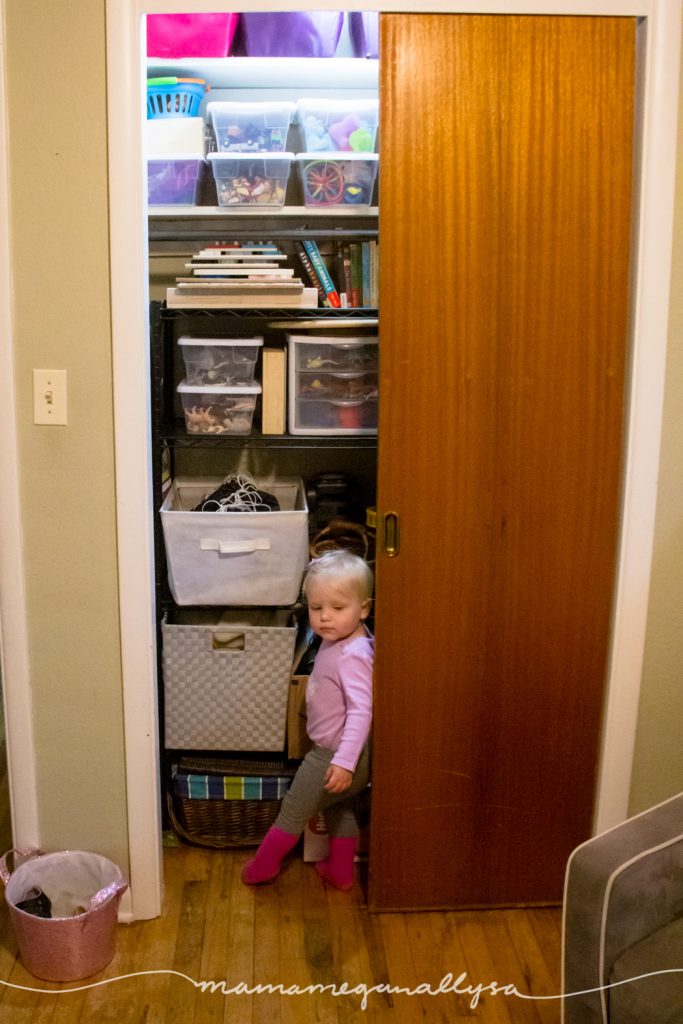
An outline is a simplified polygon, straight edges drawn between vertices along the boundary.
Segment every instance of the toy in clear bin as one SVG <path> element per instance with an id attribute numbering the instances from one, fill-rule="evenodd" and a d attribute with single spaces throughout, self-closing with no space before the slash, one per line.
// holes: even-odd
<path id="1" fill-rule="evenodd" d="M 362 99 L 337 101 L 316 99 L 301 99 L 298 104 L 298 116 L 304 131 L 306 149 L 313 152 L 326 151 L 349 151 L 359 153 L 370 153 L 374 152 L 378 120 L 378 99 Z"/>

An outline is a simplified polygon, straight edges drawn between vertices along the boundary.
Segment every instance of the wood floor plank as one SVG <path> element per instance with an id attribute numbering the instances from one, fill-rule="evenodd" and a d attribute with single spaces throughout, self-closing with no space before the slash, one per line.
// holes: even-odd
<path id="1" fill-rule="evenodd" d="M 411 952 L 407 928 L 407 914 L 380 914 L 380 922 L 390 984 L 394 987 L 413 990 L 427 979 L 418 976 Z M 437 1011 L 438 1004 L 434 1002 L 434 998 L 426 995 L 410 995 L 398 992 L 392 995 L 394 1019 L 399 1024 L 411 1024 L 415 1021 L 432 1019 L 431 1014 Z"/>
<path id="2" fill-rule="evenodd" d="M 430 914 L 430 923 L 435 945 L 435 951 L 439 950 L 443 974 L 451 974 L 455 981 L 467 968 L 465 956 L 456 923 L 459 915 L 453 912 Z M 447 997 L 451 1000 L 452 1016 L 455 1020 L 461 1021 L 475 1016 L 477 1012 L 471 1008 L 469 999 L 464 995 L 453 992 Z"/>
<path id="3" fill-rule="evenodd" d="M 491 955 L 478 912 L 460 912 L 455 916 L 468 976 L 468 984 L 475 987 L 480 985 L 485 988 L 494 981 L 501 981 L 496 976 L 498 972 L 497 965 Z M 477 1011 L 475 1018 L 487 1024 L 511 1024 L 511 1020 L 505 1000 L 505 996 L 484 992 L 472 1008 Z"/>
<path id="4" fill-rule="evenodd" d="M 183 886 L 185 878 L 185 849 L 165 849 L 164 862 L 164 888 L 162 916 L 153 920 L 135 923 L 119 930 L 119 941 L 135 943 L 136 952 L 135 971 L 165 971 L 173 969 L 182 906 Z M 171 979 L 167 974 L 149 974 L 139 980 L 138 1009 L 140 1020 L 148 1024 L 164 1024 Z"/>
<path id="5" fill-rule="evenodd" d="M 550 996 L 559 994 L 546 959 L 546 950 L 539 944 L 525 910 L 505 910 L 501 913 L 527 982 L 527 991 L 534 996 Z M 537 1014 L 543 1024 L 558 1024 L 561 1014 L 559 1001 L 544 1002 L 539 999 L 535 1004 Z M 555 960 L 558 955 L 558 948 L 553 943 L 549 951 L 549 960 Z M 547 912 L 552 915 L 552 911 Z"/>
<path id="6" fill-rule="evenodd" d="M 312 864 L 301 862 L 300 867 L 304 916 L 304 946 L 311 984 L 329 985 L 340 982 L 334 959 L 334 947 L 327 887 L 315 870 Z M 338 1024 L 338 1000 L 328 994 L 318 994 L 307 998 L 307 1007 L 310 1013 L 309 1019 L 319 1020 L 328 1024 Z"/>
<path id="7" fill-rule="evenodd" d="M 247 859 L 253 855 L 253 851 L 243 852 L 228 851 L 224 867 L 224 885 L 227 889 L 229 883 L 228 929 L 225 952 L 225 964 L 224 973 L 233 988 L 241 983 L 251 986 L 254 981 L 254 903 L 252 891 L 241 882 L 240 873 Z M 252 1024 L 254 996 L 246 994 L 226 995 L 224 1005 L 224 1022 L 231 1024 Z"/>
<path id="8" fill-rule="evenodd" d="M 435 920 L 444 916 L 434 913 L 415 913 L 406 916 L 406 932 L 417 977 L 422 981 L 429 984 L 433 990 L 437 991 L 442 980 L 448 973 L 453 973 L 453 967 L 442 955 L 444 951 L 442 943 L 435 938 Z M 457 995 L 451 992 L 428 997 L 429 1021 L 448 1022 L 463 1017 Z M 471 1015 L 468 1008 L 464 1015 Z M 455 971 L 454 978 L 460 973 Z"/>
<path id="9" fill-rule="evenodd" d="M 389 971 L 380 922 L 380 916 L 369 913 L 366 901 L 356 903 L 359 922 L 359 933 L 362 933 L 363 940 L 360 944 L 359 950 L 364 981 L 375 986 L 389 986 Z M 378 1020 L 386 1018 L 386 1013 L 394 1007 L 394 997 L 387 990 L 373 994 L 368 1004 L 368 1013 L 375 1016 Z"/>
<path id="10" fill-rule="evenodd" d="M 181 910 L 173 963 L 173 969 L 194 979 L 199 979 L 208 892 L 208 881 L 198 881 L 192 879 L 183 883 Z M 180 977 L 173 976 L 169 983 L 165 1024 L 192 1024 L 195 1019 L 195 1007 L 198 991 L 187 981 Z"/>
<path id="11" fill-rule="evenodd" d="M 6 979 L 12 985 L 23 986 L 19 989 L 5 988 L 0 1008 L 0 1019 L 8 1024 L 33 1024 L 34 1020 L 40 1024 L 50 1024 L 53 1017 L 57 1001 L 61 999 L 71 999 L 71 996 L 38 995 L 27 990 L 33 988 L 56 991 L 66 986 L 41 981 L 35 978 L 26 971 L 19 960 L 16 960 Z"/>
<path id="12" fill-rule="evenodd" d="M 357 907 L 352 893 L 338 892 L 330 888 L 328 892 L 328 902 L 333 952 L 337 985 L 345 982 L 350 989 L 364 983 L 368 985 L 373 984 L 373 979 L 363 973 L 360 948 L 364 938 L 362 931 L 359 927 Z M 357 1024 L 368 1019 L 368 1012 L 361 1009 L 361 1001 L 358 995 L 338 997 L 337 1002 L 337 1012 L 340 1024 Z"/>
<path id="13" fill-rule="evenodd" d="M 117 948 L 114 958 L 101 974 L 78 984 L 88 984 L 91 980 L 95 982 L 105 979 L 117 979 L 108 984 L 91 988 L 84 994 L 79 1019 L 84 1024 L 94 1020 L 101 1024 L 137 1024 L 148 1019 L 146 987 L 146 979 L 141 977 L 125 977 L 139 972 L 144 961 L 147 944 L 147 934 L 140 924 L 119 925 L 117 932 Z"/>
<path id="14" fill-rule="evenodd" d="M 548 964 L 557 992 L 560 992 L 561 980 L 561 913 L 559 909 L 529 908 L 524 912 L 532 928 L 541 949 L 546 951 L 548 955 Z"/>
<path id="15" fill-rule="evenodd" d="M 228 854 L 216 851 L 210 858 L 208 864 L 207 897 L 199 969 L 197 980 L 221 982 L 228 979 L 228 965 L 226 957 L 230 927 L 230 902 L 232 894 L 232 874 L 233 858 Z M 214 992 L 197 990 L 197 997 L 195 1001 L 195 1021 L 205 1024 L 222 1024 L 225 1018 L 227 996 L 220 989 Z"/>
<path id="16" fill-rule="evenodd" d="M 492 963 L 495 967 L 494 979 L 502 986 L 513 985 L 521 994 L 533 994 L 533 979 L 526 973 L 511 941 L 503 914 L 497 910 L 481 912 L 479 916 Z M 495 997 L 504 1001 L 508 1013 L 513 1024 L 542 1024 L 535 1003 L 523 1000 L 511 993 Z"/>
<path id="17" fill-rule="evenodd" d="M 277 985 L 281 980 L 278 928 L 280 893 L 280 887 L 276 884 L 253 887 L 250 891 L 254 904 L 254 928 L 253 951 L 254 984 L 268 984 Z M 252 1018 L 254 1024 L 281 1024 L 281 998 L 279 994 L 265 992 L 254 995 Z"/>
<path id="18" fill-rule="evenodd" d="M 281 981 L 285 987 L 296 985 L 303 989 L 312 982 L 311 972 L 306 956 L 303 872 L 305 868 L 297 854 L 291 858 L 277 883 L 280 889 L 279 916 L 279 957 Z M 297 1024 L 302 1018 L 302 1009 L 307 1005 L 305 997 L 282 995 L 280 1003 L 282 1024 Z"/>

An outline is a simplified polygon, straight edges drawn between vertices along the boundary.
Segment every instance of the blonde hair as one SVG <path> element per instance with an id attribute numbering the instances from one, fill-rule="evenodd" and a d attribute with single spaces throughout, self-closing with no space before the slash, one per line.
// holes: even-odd
<path id="1" fill-rule="evenodd" d="M 357 592 L 363 602 L 372 598 L 374 586 L 374 579 L 372 571 L 366 561 L 351 551 L 339 548 L 330 550 L 315 558 L 310 562 L 303 582 L 303 593 L 306 597 L 308 583 L 313 580 L 333 579 L 337 581 L 347 581 Z"/>

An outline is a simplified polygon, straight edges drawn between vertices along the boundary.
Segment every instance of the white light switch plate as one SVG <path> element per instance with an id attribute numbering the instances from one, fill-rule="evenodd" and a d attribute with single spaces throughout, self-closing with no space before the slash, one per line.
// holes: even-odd
<path id="1" fill-rule="evenodd" d="M 34 424 L 67 425 L 67 373 L 65 369 L 53 370 L 33 369 L 34 398 Z"/>

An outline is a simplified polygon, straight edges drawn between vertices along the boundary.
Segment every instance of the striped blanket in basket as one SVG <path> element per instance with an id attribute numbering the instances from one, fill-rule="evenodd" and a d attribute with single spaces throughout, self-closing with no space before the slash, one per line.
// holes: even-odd
<path id="1" fill-rule="evenodd" d="M 291 784 L 292 776 L 231 776 L 191 774 L 173 770 L 173 786 L 175 794 L 183 799 L 220 800 L 275 800 L 283 797 Z"/>

